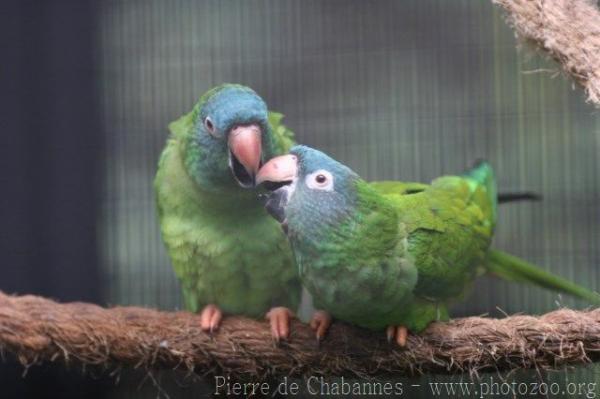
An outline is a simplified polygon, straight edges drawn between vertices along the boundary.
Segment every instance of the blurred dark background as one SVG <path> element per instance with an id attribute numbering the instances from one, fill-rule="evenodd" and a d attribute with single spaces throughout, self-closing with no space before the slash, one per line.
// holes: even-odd
<path id="1" fill-rule="evenodd" d="M 368 179 L 430 180 L 439 174 L 459 172 L 478 158 L 488 158 L 496 168 L 500 190 L 532 190 L 543 194 L 543 202 L 502 207 L 495 245 L 591 288 L 599 289 L 600 240 L 600 118 L 597 110 L 584 102 L 584 94 L 563 76 L 556 77 L 557 66 L 525 48 L 517 51 L 513 34 L 491 2 L 420 0 L 349 0 L 223 1 L 161 0 L 51 1 L 5 0 L 0 5 L 2 145 L 0 149 L 0 290 L 11 293 L 35 293 L 63 301 L 80 300 L 104 304 L 136 304 L 172 309 L 181 307 L 179 290 L 161 242 L 154 207 L 152 181 L 158 156 L 167 136 L 166 124 L 189 110 L 204 91 L 221 82 L 239 82 L 253 87 L 273 109 L 284 113 L 299 141 L 325 150 Z M 31 366 L 26 372 L 8 356 L 0 367 L 0 397 L 109 397 L 204 396 L 203 387 L 170 374 L 156 376 L 164 392 L 142 373 L 126 373 L 119 384 L 102 372 L 83 374 L 75 367 Z M 465 303 L 457 305 L 454 315 L 546 312 L 559 306 L 584 307 L 583 303 L 535 289 L 483 277 Z M 600 381 L 596 367 L 544 376 L 551 381 Z M 442 377 L 428 376 L 421 381 L 438 380 Z M 525 372 L 521 379 L 538 378 Z"/>
<path id="2" fill-rule="evenodd" d="M 9 0 L 0 2 L 0 39 L 2 43 L 2 60 L 0 64 L 0 99 L 2 138 L 0 149 L 0 263 L 0 289 L 7 293 L 38 294 L 64 301 L 82 300 L 102 303 L 104 289 L 99 254 L 98 215 L 101 208 L 102 179 L 103 133 L 98 90 L 98 69 L 96 65 L 97 9 L 92 1 L 32 1 Z M 0 398 L 49 397 L 102 397 L 99 381 L 80 377 L 79 372 L 65 372 L 62 367 L 31 367 L 23 379 L 24 369 L 6 355 L 6 362 L 0 366 Z"/>

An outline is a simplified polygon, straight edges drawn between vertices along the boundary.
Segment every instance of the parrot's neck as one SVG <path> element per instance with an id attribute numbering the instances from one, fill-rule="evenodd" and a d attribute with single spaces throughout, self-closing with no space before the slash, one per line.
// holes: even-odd
<path id="1" fill-rule="evenodd" d="M 259 198 L 256 190 L 244 189 L 240 187 L 238 191 L 223 193 L 217 193 L 210 191 L 205 191 L 197 187 L 198 196 L 194 199 L 202 209 L 211 209 L 217 211 L 225 211 L 237 215 L 257 214 L 263 216 L 267 215 Z"/>
<path id="2" fill-rule="evenodd" d="M 250 220 L 247 218 L 265 217 L 266 215 L 256 190 L 245 189 L 236 185 L 218 190 L 208 190 L 199 185 L 197 180 L 190 175 L 185 165 L 184 158 L 177 141 L 172 139 L 163 155 L 162 166 L 164 170 L 162 175 L 169 177 L 165 181 L 163 191 L 174 212 L 180 212 L 184 218 L 196 214 L 224 219 L 229 218 L 233 220 Z M 231 175 L 225 177 L 231 179 Z"/>
<path id="3" fill-rule="evenodd" d="M 235 179 L 229 166 L 227 158 L 220 159 L 222 156 L 206 150 L 201 143 L 189 137 L 186 137 L 180 141 L 179 154 L 181 165 L 198 194 L 197 200 L 201 201 L 208 207 L 219 209 L 227 209 L 244 212 L 251 208 L 261 209 L 261 204 L 256 190 L 241 187 Z"/>
<path id="4" fill-rule="evenodd" d="M 342 205 L 338 203 L 334 211 L 323 204 L 319 206 L 311 206 L 309 212 L 294 212 L 288 216 L 288 236 L 293 247 L 298 256 L 299 267 L 303 262 L 306 267 L 335 267 L 341 264 L 359 262 L 365 252 L 391 253 L 405 237 L 399 228 L 398 215 L 392 204 L 369 186 L 366 182 L 359 180 L 356 184 L 356 195 L 348 196 L 347 202 Z"/>

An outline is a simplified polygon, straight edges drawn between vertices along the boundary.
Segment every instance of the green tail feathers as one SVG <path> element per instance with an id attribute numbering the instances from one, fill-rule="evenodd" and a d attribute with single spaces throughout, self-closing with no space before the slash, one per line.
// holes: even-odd
<path id="1" fill-rule="evenodd" d="M 491 250 L 489 254 L 488 263 L 488 270 L 502 278 L 512 281 L 529 283 L 553 290 L 565 293 L 590 302 L 591 304 L 600 305 L 600 294 L 587 289 L 572 282 L 550 273 L 536 266 L 521 259 L 497 250 Z M 493 220 L 496 221 L 498 198 L 494 174 L 491 166 L 486 161 L 480 161 L 463 175 L 473 184 L 472 188 L 474 192 L 476 187 L 485 187 L 486 196 L 492 205 Z"/>
<path id="2" fill-rule="evenodd" d="M 600 305 L 600 294 L 585 288 L 542 269 L 517 257 L 495 250 L 491 250 L 489 254 L 488 265 L 488 270 L 502 278 L 513 281 L 530 283 L 545 288 L 565 293 L 590 302 L 591 304 Z"/>

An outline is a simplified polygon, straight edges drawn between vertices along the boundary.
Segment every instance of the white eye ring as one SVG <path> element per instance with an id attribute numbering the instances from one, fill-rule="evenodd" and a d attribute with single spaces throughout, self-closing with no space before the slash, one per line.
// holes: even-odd
<path id="1" fill-rule="evenodd" d="M 213 136 L 214 137 L 218 138 L 216 134 L 216 130 L 214 124 L 209 116 L 204 119 L 204 125 L 209 134 Z"/>
<path id="2" fill-rule="evenodd" d="M 306 176 L 305 181 L 308 188 L 317 190 L 328 191 L 333 191 L 334 186 L 334 182 L 333 175 L 329 171 L 321 169 Z"/>

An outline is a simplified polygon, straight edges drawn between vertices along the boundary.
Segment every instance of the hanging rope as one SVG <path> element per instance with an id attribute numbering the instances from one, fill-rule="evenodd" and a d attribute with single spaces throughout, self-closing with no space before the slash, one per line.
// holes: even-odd
<path id="1" fill-rule="evenodd" d="M 596 1 L 590 0 L 492 0 L 505 10 L 508 23 L 513 26 L 517 35 L 522 41 L 531 43 L 556 60 L 569 75 L 586 90 L 588 101 L 600 107 L 600 11 Z"/>

